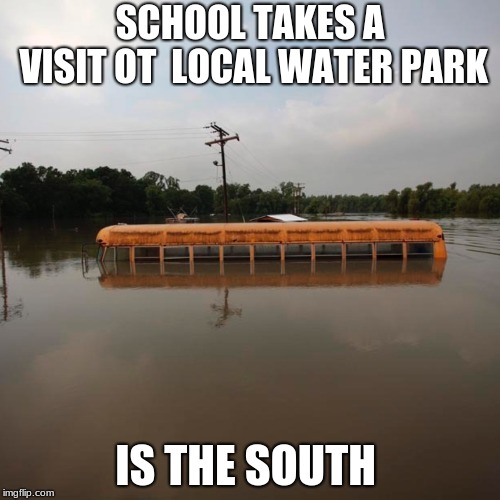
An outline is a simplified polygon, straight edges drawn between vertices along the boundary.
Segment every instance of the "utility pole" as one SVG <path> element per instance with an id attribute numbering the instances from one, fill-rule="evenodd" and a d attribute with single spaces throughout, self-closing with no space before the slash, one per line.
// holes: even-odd
<path id="1" fill-rule="evenodd" d="M 2 150 L 9 153 L 10 154 L 12 154 L 12 149 L 3 147 L 0 146 L 0 150 Z M 6 140 L 0 140 L 0 143 L 9 144 L 9 140 L 8 139 Z"/>
<path id="2" fill-rule="evenodd" d="M 0 237 L 3 230 L 2 211 L 2 200 L 0 197 Z M 0 146 L 0 150 L 4 151 L 10 154 L 12 154 L 12 149 L 3 147 Z M 4 140 L 1 140 L 0 138 L 0 143 L 6 144 L 10 144 L 9 140 L 8 139 Z"/>
<path id="3" fill-rule="evenodd" d="M 2 199 L 0 199 L 0 256 L 2 275 L 2 284 L 3 312 L 3 321 L 7 321 L 8 317 L 8 304 L 7 281 L 6 274 L 5 255 L 3 241 L 3 230 L 2 215 L 1 211 Z M 8 149 L 0 146 L 0 150 L 7 152 L 10 154 L 12 153 L 12 149 Z M 0 138 L 0 143 L 9 144 L 9 140 L 1 140 Z"/>
<path id="4" fill-rule="evenodd" d="M 215 140 L 204 143 L 210 147 L 214 144 L 218 144 L 221 149 L 221 156 L 223 179 L 224 207 L 225 222 L 228 223 L 228 205 L 227 184 L 226 177 L 225 156 L 224 149 L 225 143 L 231 140 L 239 140 L 238 133 L 234 136 L 229 136 L 229 133 L 214 123 L 209 124 L 211 125 L 205 128 L 210 128 L 219 135 L 219 138 Z M 219 163 L 215 162 L 216 166 Z"/>
<path id="5" fill-rule="evenodd" d="M 293 191 L 294 201 L 294 214 L 296 215 L 299 213 L 300 209 L 300 199 L 302 195 L 302 192 L 305 187 L 305 184 L 301 183 L 296 183 L 298 184 L 294 185 Z"/>

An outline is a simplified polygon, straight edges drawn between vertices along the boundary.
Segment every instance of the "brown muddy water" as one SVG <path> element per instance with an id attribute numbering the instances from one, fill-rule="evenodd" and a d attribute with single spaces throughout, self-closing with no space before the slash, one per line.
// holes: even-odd
<path id="1" fill-rule="evenodd" d="M 127 264 L 100 269 L 92 262 L 82 271 L 80 245 L 93 239 L 98 228 L 6 228 L 0 328 L 0 490 L 53 490 L 60 499 L 180 498 L 250 498 L 455 499 L 500 499 L 500 220 L 442 220 L 450 254 L 444 267 L 427 260 L 411 261 L 405 270 L 400 261 L 380 261 L 375 270 L 369 261 L 350 261 L 344 273 L 339 262 L 320 262 L 313 276 L 307 263 L 287 263 L 285 276 L 280 275 L 279 264 L 257 264 L 256 275 L 250 277 L 247 263 L 226 264 L 226 276 L 220 277 L 216 265 L 198 265 L 193 277 L 185 264 L 168 264 L 162 277 L 156 264 L 138 265 L 134 276 Z M 331 487 L 327 471 L 324 484 L 313 489 L 304 486 L 252 488 L 245 483 L 245 449 L 250 444 L 376 444 L 376 486 L 369 488 L 350 487 L 346 461 L 344 487 Z M 168 461 L 162 450 L 165 443 L 234 443 L 236 487 L 171 487 L 168 483 Z M 152 487 L 115 487 L 115 444 L 149 443 L 155 450 L 156 479 Z"/>

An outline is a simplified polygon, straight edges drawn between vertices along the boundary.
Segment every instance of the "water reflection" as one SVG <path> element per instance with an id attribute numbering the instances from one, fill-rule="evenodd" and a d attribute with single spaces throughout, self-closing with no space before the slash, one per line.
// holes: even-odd
<path id="1" fill-rule="evenodd" d="M 446 261 L 423 258 L 404 261 L 398 260 L 354 260 L 342 263 L 341 261 L 326 261 L 316 262 L 314 266 L 307 262 L 287 262 L 285 269 L 281 262 L 265 261 L 255 262 L 255 269 L 247 263 L 236 262 L 226 263 L 222 269 L 218 263 L 197 263 L 195 271 L 186 263 L 173 262 L 168 264 L 152 263 L 136 263 L 120 262 L 99 264 L 99 283 L 104 288 L 207 288 L 286 287 L 385 286 L 410 285 L 438 285 L 444 276 Z"/>
<path id="2" fill-rule="evenodd" d="M 221 328 L 226 325 L 227 321 L 234 316 L 242 317 L 242 307 L 231 307 L 229 303 L 229 289 L 225 287 L 224 292 L 224 299 L 222 304 L 215 303 L 211 305 L 212 310 L 218 315 L 217 319 L 213 325 L 216 328 Z"/>
<path id="3" fill-rule="evenodd" d="M 269 288 L 288 288 L 376 287 L 423 285 L 431 286 L 440 284 L 444 274 L 446 261 L 425 258 L 402 261 L 398 260 L 386 260 L 320 261 L 313 264 L 305 261 L 288 261 L 284 267 L 282 262 L 264 260 L 251 264 L 244 262 L 227 262 L 222 266 L 216 262 L 197 262 L 195 269 L 189 263 L 177 262 L 159 263 L 115 262 L 98 264 L 100 275 L 98 279 L 101 286 L 106 289 L 217 289 L 222 298 L 210 304 L 210 309 L 216 316 L 215 321 L 212 316 L 208 322 L 213 327 L 219 329 L 225 327 L 232 318 L 241 318 L 243 313 L 243 304 L 234 305 L 230 301 L 230 290 L 246 288 L 262 289 Z M 88 262 L 82 261 L 85 276 L 89 270 Z M 272 308 L 272 300 L 268 304 Z"/>
<path id="4" fill-rule="evenodd" d="M 5 322 L 17 317 L 21 317 L 22 315 L 23 306 L 22 301 L 16 301 L 12 304 L 9 300 L 6 256 L 3 241 L 3 231 L 0 226 L 0 264 L 2 279 L 1 285 L 2 305 L 2 316 L 0 320 L 0 323 Z"/>
<path id="5" fill-rule="evenodd" d="M 27 273 L 29 277 L 38 279 L 47 276 L 55 276 L 62 272 L 71 260 L 81 251 L 82 243 L 93 241 L 95 236 L 95 228 L 91 226 L 74 227 L 69 221 L 67 226 L 55 230 L 52 226 L 31 224 L 7 227 L 4 236 L 7 247 L 6 257 L 11 267 Z"/>

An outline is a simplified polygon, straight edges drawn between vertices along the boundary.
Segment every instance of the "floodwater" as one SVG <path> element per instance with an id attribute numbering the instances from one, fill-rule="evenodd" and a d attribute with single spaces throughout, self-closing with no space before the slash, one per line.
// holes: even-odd
<path id="1" fill-rule="evenodd" d="M 405 269 L 400 261 L 350 262 L 344 270 L 339 262 L 319 262 L 313 275 L 308 263 L 288 263 L 283 276 L 278 264 L 257 264 L 255 276 L 250 275 L 247 263 L 227 264 L 222 278 L 216 264 L 198 265 L 192 277 L 186 264 L 168 263 L 161 277 L 158 264 L 139 265 L 132 271 L 127 263 L 100 269 L 91 261 L 82 269 L 81 243 L 92 241 L 98 227 L 12 227 L 6 226 L 0 326 L 0 489 L 54 490 L 58 499 L 176 498 L 251 498 L 454 499 L 500 499 L 500 220 L 443 220 L 449 255 L 445 267 L 428 260 L 410 261 Z M 245 449 L 250 443 L 276 444 L 376 444 L 376 487 L 349 487 L 349 461 L 344 461 L 344 487 L 331 487 L 328 466 L 323 485 L 310 489 L 297 482 L 290 487 L 249 487 L 245 482 Z M 162 450 L 165 443 L 236 444 L 235 465 L 236 487 L 171 487 L 168 483 L 168 461 Z M 115 446 L 119 443 L 147 443 L 154 448 L 155 483 L 150 487 L 115 487 Z"/>

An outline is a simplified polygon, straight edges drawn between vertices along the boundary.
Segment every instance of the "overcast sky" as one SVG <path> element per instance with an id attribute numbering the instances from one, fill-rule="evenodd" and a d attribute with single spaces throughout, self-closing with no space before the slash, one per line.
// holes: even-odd
<path id="1" fill-rule="evenodd" d="M 182 43 L 165 41 L 139 45 L 159 47 L 153 86 L 120 86 L 113 80 L 109 56 L 105 68 L 105 83 L 100 86 L 22 85 L 17 52 L 18 47 L 105 46 L 112 52 L 118 47 L 133 44 L 116 39 L 115 2 L 104 0 L 73 1 L 69 0 L 2 0 L 0 22 L 0 139 L 10 139 L 13 155 L 0 154 L 0 171 L 28 162 L 64 170 L 105 165 L 130 170 L 137 178 L 151 170 L 179 178 L 183 188 L 192 189 L 199 183 L 216 186 L 221 174 L 212 163 L 219 158 L 217 150 L 203 144 L 211 137 L 204 127 L 214 121 L 231 133 L 238 133 L 242 141 L 227 143 L 229 180 L 267 189 L 287 180 L 305 183 L 307 194 L 381 193 L 430 181 L 440 187 L 456 181 L 461 189 L 475 183 L 499 183 L 500 129 L 499 71 L 500 35 L 497 24 L 500 14 L 499 0 L 421 0 L 388 0 L 383 3 L 387 38 L 384 42 L 364 42 L 358 37 L 353 41 L 321 46 L 364 47 L 389 47 L 397 54 L 401 47 L 489 47 L 487 66 L 491 84 L 484 86 L 403 86 L 396 83 L 389 86 L 285 86 L 275 83 L 269 86 L 233 85 L 173 86 L 169 81 L 169 49 Z M 250 35 L 245 44 L 255 46 L 250 2 L 245 2 L 244 24 Z M 290 46 L 290 42 L 257 42 L 269 49 L 270 71 L 273 67 L 274 48 Z M 364 2 L 355 2 L 357 24 L 362 17 Z M 197 45 L 215 46 L 206 39 Z M 301 45 L 314 46 L 310 41 Z"/>

